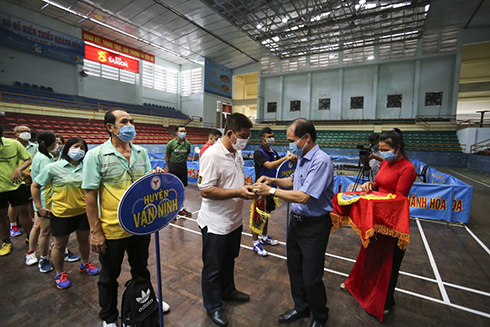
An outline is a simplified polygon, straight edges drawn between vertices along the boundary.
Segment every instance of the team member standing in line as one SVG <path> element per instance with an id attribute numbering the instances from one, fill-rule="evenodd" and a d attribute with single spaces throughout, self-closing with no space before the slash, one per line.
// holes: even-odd
<path id="1" fill-rule="evenodd" d="M 31 137 L 31 132 L 29 127 L 24 125 L 19 125 L 14 128 L 14 133 L 17 141 L 21 143 L 26 149 L 30 154 L 32 159 L 38 150 L 38 145 L 34 144 L 29 141 Z M 17 237 L 21 235 L 21 232 L 18 228 L 17 223 L 18 215 L 14 208 L 10 205 L 8 212 L 10 223 L 10 236 Z M 31 178 L 30 167 L 27 167 L 22 173 L 23 180 L 26 185 L 29 192 L 30 192 L 30 186 L 32 182 Z M 29 214 L 34 223 L 34 212 L 32 202 L 29 202 L 28 206 Z"/>
<path id="2" fill-rule="evenodd" d="M 236 113 L 229 116 L 226 123 L 225 136 L 219 140 L 205 152 L 200 160 L 200 173 L 198 179 L 198 187 L 203 198 L 198 217 L 198 224 L 201 230 L 203 242 L 202 257 L 203 261 L 202 280 L 202 291 L 204 306 L 213 322 L 219 326 L 228 326 L 228 320 L 222 309 L 222 300 L 232 300 L 242 302 L 249 301 L 249 295 L 237 290 L 234 281 L 234 268 L 235 258 L 239 255 L 243 218 L 243 199 L 250 199 L 256 196 L 250 189 L 250 185 L 245 186 L 244 171 L 244 163 L 241 150 L 245 148 L 253 123 L 243 114 Z"/>
<path id="3" fill-rule="evenodd" d="M 275 177 L 277 169 L 281 164 L 287 160 L 297 160 L 297 156 L 290 155 L 280 158 L 276 151 L 272 147 L 274 144 L 274 133 L 271 128 L 265 127 L 260 132 L 260 136 L 262 144 L 261 147 L 254 152 L 255 181 L 257 181 L 261 176 Z M 267 256 L 268 252 L 263 249 L 262 245 L 277 245 L 280 243 L 267 234 L 268 220 L 263 227 L 263 234 L 259 237 L 258 233 L 252 232 L 253 238 L 253 249 L 259 256 Z M 269 212 L 275 210 L 275 204 L 272 196 L 267 195 L 265 199 L 266 203 L 266 211 Z"/>
<path id="4" fill-rule="evenodd" d="M 217 129 L 211 129 L 208 136 L 208 140 L 202 148 L 201 147 L 200 153 L 200 157 L 201 157 L 208 147 L 212 146 L 216 141 L 222 137 L 222 132 Z"/>
<path id="5" fill-rule="evenodd" d="M 64 270 L 64 253 L 70 234 L 76 231 L 77 239 L 82 260 L 79 268 L 79 272 L 85 272 L 90 275 L 97 275 L 100 270 L 89 262 L 90 247 L 89 240 L 89 225 L 85 211 L 85 197 L 84 192 L 81 188 L 83 167 L 83 159 L 87 150 L 87 143 L 82 138 L 70 138 L 61 154 L 60 160 L 46 166 L 36 178 L 32 185 L 33 197 L 38 213 L 42 217 L 50 217 L 52 233 L 55 243 L 52 252 L 52 259 L 56 272 L 55 281 L 59 289 L 64 289 L 72 286 L 68 275 Z M 40 194 L 41 186 L 52 184 L 52 210 L 42 207 Z"/>
<path id="6" fill-rule="evenodd" d="M 122 196 L 128 187 L 139 178 L 151 172 L 151 166 L 148 155 L 145 149 L 131 143 L 136 134 L 133 119 L 127 112 L 121 109 L 112 109 L 105 114 L 104 123 L 105 128 L 111 138 L 103 144 L 87 152 L 84 163 L 82 189 L 85 189 L 86 212 L 90 226 L 91 239 L 90 240 L 91 250 L 99 254 L 101 269 L 98 283 L 100 312 L 99 316 L 103 321 L 103 326 L 115 327 L 118 315 L 117 303 L 118 295 L 118 284 L 117 279 L 121 272 L 121 265 L 127 252 L 132 278 L 140 277 L 150 280 L 150 274 L 148 266 L 150 235 L 139 236 L 130 234 L 124 231 L 118 222 L 117 209 Z M 171 309 L 164 301 L 162 304 L 163 312 L 167 312 Z"/>
<path id="7" fill-rule="evenodd" d="M 12 250 L 12 243 L 10 239 L 8 219 L 7 218 L 9 204 L 14 207 L 19 216 L 19 220 L 25 229 L 26 233 L 30 232 L 32 222 L 28 212 L 28 204 L 30 195 L 28 189 L 22 181 L 22 172 L 31 164 L 32 160 L 30 155 L 22 144 L 14 140 L 8 139 L 3 137 L 3 128 L 0 124 L 0 237 L 3 242 L 0 252 L 0 256 L 8 255 Z"/>
<path id="8" fill-rule="evenodd" d="M 187 159 L 190 153 L 191 147 L 190 142 L 186 140 L 186 130 L 185 126 L 179 126 L 175 128 L 175 133 L 176 137 L 170 141 L 168 143 L 165 149 L 165 161 L 169 172 L 177 176 L 181 180 L 185 188 L 188 184 L 187 171 Z M 192 214 L 183 208 L 179 213 L 179 215 L 190 217 Z"/>
<path id="9" fill-rule="evenodd" d="M 41 217 L 37 212 L 35 222 L 30 235 L 29 250 L 25 257 L 26 265 L 33 265 L 38 261 L 35 252 L 36 248 L 39 242 L 40 258 L 38 264 L 39 271 L 42 273 L 46 273 L 54 269 L 53 268 L 49 258 L 49 245 L 51 233 L 51 226 L 49 217 Z M 50 131 L 40 131 L 37 136 L 39 145 L 39 150 L 33 158 L 31 168 L 31 178 L 34 180 L 48 164 L 56 161 L 56 159 L 50 152 L 54 150 L 56 146 L 56 137 L 54 133 Z M 50 209 L 51 207 L 51 185 L 46 185 L 41 188 L 41 199 L 42 207 Z M 39 235 L 38 240 L 36 240 L 36 235 Z"/>
<path id="10" fill-rule="evenodd" d="M 333 190 L 333 165 L 330 157 L 316 145 L 316 131 L 313 123 L 300 117 L 292 123 L 287 131 L 287 137 L 290 144 L 290 151 L 299 158 L 296 170 L 291 177 L 278 179 L 262 176 L 252 188 L 260 195 L 273 195 L 292 203 L 287 244 L 287 263 L 291 287 L 291 291 L 295 306 L 278 317 L 279 322 L 284 323 L 293 322 L 300 318 L 309 317 L 312 311 L 313 317 L 309 327 L 324 327 L 328 318 L 327 297 L 322 278 L 324 273 L 325 253 L 332 224 L 330 213 L 333 209 L 332 200 L 334 195 Z M 277 189 L 267 186 L 273 183 L 282 189 Z"/>

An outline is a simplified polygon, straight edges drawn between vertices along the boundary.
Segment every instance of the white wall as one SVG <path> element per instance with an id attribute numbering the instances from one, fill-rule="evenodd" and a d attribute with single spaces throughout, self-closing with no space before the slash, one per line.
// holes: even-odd
<path id="1" fill-rule="evenodd" d="M 471 147 L 473 144 L 490 139 L 490 128 L 475 128 L 467 128 L 457 131 L 458 138 L 460 143 L 466 144 L 464 151 L 466 153 L 470 153 Z"/>
<path id="2" fill-rule="evenodd" d="M 417 115 L 456 115 L 456 104 L 453 96 L 455 80 L 456 53 L 398 59 L 396 60 L 366 62 L 354 65 L 341 65 L 337 68 L 307 69 L 302 72 L 272 74 L 259 76 L 258 118 L 263 119 L 291 120 L 300 117 L 319 120 L 334 119 L 370 119 L 413 118 Z M 425 107 L 425 93 L 443 91 L 442 106 L 434 107 Z M 387 109 L 387 95 L 402 94 L 402 109 Z M 364 96 L 364 109 L 351 109 L 351 97 Z M 331 110 L 318 111 L 318 102 L 319 98 L 331 98 Z M 301 113 L 290 112 L 290 100 L 301 100 Z M 266 112 L 268 102 L 277 102 L 278 108 L 276 114 Z"/>

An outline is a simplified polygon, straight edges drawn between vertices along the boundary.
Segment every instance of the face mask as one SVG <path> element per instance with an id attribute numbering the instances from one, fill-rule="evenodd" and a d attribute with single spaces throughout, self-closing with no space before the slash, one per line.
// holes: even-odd
<path id="1" fill-rule="evenodd" d="M 68 155 L 72 160 L 77 161 L 81 160 L 85 155 L 85 151 L 81 150 L 83 149 L 76 148 L 72 148 L 74 149 L 69 149 L 68 154 Z"/>
<path id="2" fill-rule="evenodd" d="M 119 127 L 120 133 L 118 134 L 113 133 L 121 140 L 124 142 L 129 142 L 133 140 L 136 135 L 135 127 L 132 125 L 126 125 Z M 112 126 L 116 127 L 115 125 Z"/>
<path id="3" fill-rule="evenodd" d="M 394 150 L 393 150 L 389 151 L 380 151 L 380 154 L 384 161 L 385 160 L 390 162 L 393 161 L 396 157 L 397 156 L 394 152 Z"/>
<path id="4" fill-rule="evenodd" d="M 271 138 L 267 138 L 265 141 L 266 145 L 270 147 L 270 146 L 274 145 L 275 140 L 274 137 L 269 137 Z"/>
<path id="5" fill-rule="evenodd" d="M 186 138 L 186 132 L 179 132 L 178 135 L 179 138 L 183 140 L 184 139 Z"/>
<path id="6" fill-rule="evenodd" d="M 297 146 L 297 142 L 298 142 L 305 136 L 303 136 L 295 142 L 290 142 L 289 145 L 289 149 L 292 154 L 298 156 L 296 157 L 301 157 L 302 154 L 305 146 L 307 145 L 305 144 L 300 150 Z"/>
<path id="7" fill-rule="evenodd" d="M 26 141 L 27 141 L 31 139 L 31 135 L 30 132 L 21 132 L 18 137 L 23 140 Z"/>
<path id="8" fill-rule="evenodd" d="M 236 143 L 234 145 L 232 142 L 232 147 L 237 151 L 242 150 L 246 147 L 248 140 L 249 139 L 243 139 L 237 138 L 235 134 L 232 132 L 236 139 Z"/>

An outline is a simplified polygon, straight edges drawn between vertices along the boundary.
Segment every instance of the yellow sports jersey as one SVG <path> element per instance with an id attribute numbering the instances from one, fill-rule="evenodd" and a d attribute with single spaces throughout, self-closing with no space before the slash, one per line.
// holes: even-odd
<path id="1" fill-rule="evenodd" d="M 62 159 L 56 162 L 48 164 L 35 179 L 36 182 L 42 186 L 52 184 L 52 204 L 51 209 L 54 216 L 64 218 L 77 216 L 85 213 L 85 197 L 84 190 L 81 189 L 83 173 L 83 161 L 75 168 L 71 163 L 64 159 Z"/>
<path id="2" fill-rule="evenodd" d="M 31 166 L 31 177 L 34 181 L 41 172 L 47 165 L 56 161 L 57 160 L 53 157 L 50 158 L 40 152 L 37 152 L 34 157 Z M 51 184 L 41 186 L 41 202 L 43 207 L 50 210 L 52 203 L 51 196 L 52 192 L 51 188 Z M 34 205 L 34 209 L 36 210 Z"/>
<path id="3" fill-rule="evenodd" d="M 99 193 L 99 207 L 101 226 L 106 239 L 122 239 L 132 235 L 123 230 L 119 223 L 117 215 L 117 209 L 122 196 L 128 187 L 135 181 L 141 177 L 151 172 L 151 165 L 146 150 L 139 146 L 130 143 L 132 151 L 129 164 L 123 155 L 117 151 L 109 139 L 107 142 L 87 152 L 84 162 L 82 189 L 98 189 Z"/>
<path id="4" fill-rule="evenodd" d="M 0 144 L 0 193 L 5 192 L 11 191 L 15 190 L 19 188 L 20 184 L 12 182 L 12 175 L 15 169 L 19 167 L 20 163 L 30 158 L 30 154 L 28 152 L 21 143 L 15 140 L 2 137 Z"/>

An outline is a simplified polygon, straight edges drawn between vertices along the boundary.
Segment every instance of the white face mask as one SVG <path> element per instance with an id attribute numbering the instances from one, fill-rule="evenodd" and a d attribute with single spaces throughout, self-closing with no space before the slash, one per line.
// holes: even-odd
<path id="1" fill-rule="evenodd" d="M 21 132 L 18 137 L 20 138 L 18 139 L 21 139 L 25 141 L 27 141 L 31 139 L 31 135 L 29 131 L 28 133 L 27 131 L 25 132 Z"/>
<path id="2" fill-rule="evenodd" d="M 236 139 L 236 143 L 234 145 L 232 142 L 232 147 L 237 151 L 242 150 L 246 147 L 248 140 L 249 139 L 241 139 L 237 137 L 234 133 L 235 132 L 232 132 Z"/>
<path id="3" fill-rule="evenodd" d="M 270 138 L 265 139 L 265 142 L 267 146 L 272 147 L 270 146 L 274 145 L 275 140 L 274 137 L 270 137 Z"/>

